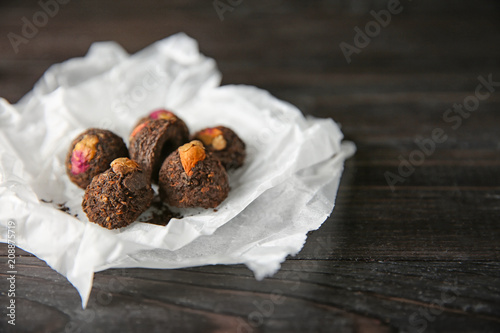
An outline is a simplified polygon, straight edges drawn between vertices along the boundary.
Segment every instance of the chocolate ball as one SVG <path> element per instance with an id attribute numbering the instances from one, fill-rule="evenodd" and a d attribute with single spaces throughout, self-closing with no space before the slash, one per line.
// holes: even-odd
<path id="1" fill-rule="evenodd" d="M 194 134 L 192 138 L 202 141 L 206 149 L 219 159 L 224 167 L 228 170 L 238 168 L 242 166 L 246 155 L 245 143 L 241 140 L 235 132 L 229 128 L 222 126 L 216 126 L 218 127 L 206 128 Z"/>
<path id="2" fill-rule="evenodd" d="M 189 140 L 189 131 L 185 123 L 179 118 L 174 115 L 168 119 L 146 119 L 138 123 L 130 135 L 130 140 L 129 149 L 131 158 L 138 162 L 146 173 L 148 174 L 152 182 L 157 182 L 159 170 L 162 163 L 168 155 L 180 146 Z"/>
<path id="3" fill-rule="evenodd" d="M 227 198 L 229 190 L 229 186 L 227 173 L 220 160 L 214 157 L 211 152 L 206 152 L 203 145 L 200 141 L 195 140 L 180 147 L 167 157 L 161 168 L 159 178 L 159 189 L 160 197 L 166 204 L 177 207 L 191 207 L 214 208 Z"/>
<path id="4" fill-rule="evenodd" d="M 82 204 L 83 209 L 90 221 L 109 229 L 121 228 L 130 224 L 136 220 L 150 205 L 153 198 L 154 194 L 147 176 L 141 169 L 138 163 L 127 158 L 118 158 L 111 163 L 111 168 L 93 178 L 86 190 Z"/>
<path id="5" fill-rule="evenodd" d="M 110 131 L 102 129 L 91 128 L 77 136 L 71 143 L 65 162 L 67 175 L 73 183 L 84 189 L 89 185 L 93 177 L 103 172 L 108 169 L 111 162 L 116 158 L 129 156 L 127 148 L 122 138 Z"/>

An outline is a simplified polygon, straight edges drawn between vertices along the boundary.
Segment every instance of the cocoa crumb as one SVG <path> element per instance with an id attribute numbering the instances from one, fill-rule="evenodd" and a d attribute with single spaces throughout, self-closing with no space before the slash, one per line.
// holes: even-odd
<path id="1" fill-rule="evenodd" d="M 158 197 L 156 197 L 150 208 L 154 211 L 150 216 L 143 216 L 139 217 L 139 221 L 142 222 L 165 226 L 169 223 L 172 218 L 182 218 L 180 214 L 172 212 L 168 207 L 168 206 L 164 204 L 160 201 Z"/>
<path id="2" fill-rule="evenodd" d="M 52 204 L 59 210 L 63 212 L 67 213 L 71 215 L 70 210 L 70 208 L 66 206 L 66 203 L 54 203 L 53 200 L 40 199 L 41 202 L 45 203 Z"/>

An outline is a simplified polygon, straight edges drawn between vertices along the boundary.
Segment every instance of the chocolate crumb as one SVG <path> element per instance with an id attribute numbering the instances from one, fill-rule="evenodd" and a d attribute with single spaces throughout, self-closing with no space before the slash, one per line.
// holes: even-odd
<path id="1" fill-rule="evenodd" d="M 65 203 L 61 204 L 57 204 L 59 210 L 60 210 L 66 213 L 69 213 L 70 209 L 70 208 L 65 205 Z"/>
<path id="2" fill-rule="evenodd" d="M 63 212 L 67 213 L 71 215 L 70 210 L 70 208 L 66 206 L 66 203 L 54 203 L 53 200 L 40 199 L 41 202 L 51 204 L 57 208 L 59 210 Z"/>
<path id="3" fill-rule="evenodd" d="M 151 216 L 141 216 L 139 219 L 140 222 L 149 223 L 158 225 L 165 226 L 169 223 L 172 218 L 181 218 L 180 214 L 172 212 L 167 205 L 163 204 L 159 199 L 159 197 L 155 197 L 154 202 L 152 203 L 150 208 L 154 211 Z"/>

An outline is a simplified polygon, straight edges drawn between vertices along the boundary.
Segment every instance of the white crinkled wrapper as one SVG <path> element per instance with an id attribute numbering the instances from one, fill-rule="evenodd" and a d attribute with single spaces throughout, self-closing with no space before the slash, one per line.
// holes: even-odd
<path id="1" fill-rule="evenodd" d="M 331 119 L 304 118 L 297 108 L 273 97 L 265 91 L 249 86 L 219 86 L 221 76 L 213 60 L 200 54 L 196 42 L 182 33 L 160 41 L 133 55 L 129 55 L 117 44 L 110 42 L 94 43 L 86 56 L 52 66 L 30 92 L 15 106 L 0 98 L 0 241 L 7 242 L 7 221 L 15 221 L 16 243 L 19 247 L 34 254 L 67 278 L 78 289 L 85 307 L 91 290 L 94 272 L 116 267 L 177 268 L 211 264 L 246 264 L 258 279 L 274 274 L 288 255 L 294 255 L 302 248 L 308 231 L 317 229 L 332 211 L 345 159 L 354 153 L 356 147 L 350 142 L 341 143 L 343 133 Z M 81 132 L 90 127 L 107 128 L 126 139 L 138 118 L 159 107 L 171 109 L 185 121 L 192 132 L 208 126 L 225 125 L 234 129 L 247 144 L 248 155 L 243 167 L 229 174 L 231 189 L 229 196 L 216 210 L 186 210 L 183 219 L 174 219 L 166 226 L 137 222 L 118 230 L 108 230 L 88 221 L 80 206 L 84 192 L 70 182 L 65 172 L 64 162 L 70 142 Z M 60 211 L 56 204 L 64 204 L 70 208 L 70 214 Z"/>

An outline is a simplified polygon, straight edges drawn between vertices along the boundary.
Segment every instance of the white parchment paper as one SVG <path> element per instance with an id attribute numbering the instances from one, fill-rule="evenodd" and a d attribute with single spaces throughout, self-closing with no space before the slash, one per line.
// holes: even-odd
<path id="1" fill-rule="evenodd" d="M 107 268 L 124 267 L 176 268 L 212 264 L 246 264 L 258 279 L 274 274 L 288 255 L 296 254 L 303 247 L 307 232 L 318 228 L 332 211 L 345 159 L 354 154 L 355 146 L 349 142 L 342 142 L 342 134 L 336 123 L 330 119 L 305 118 L 298 109 L 255 87 L 239 85 L 219 86 L 221 77 L 214 60 L 200 54 L 196 41 L 183 34 L 178 34 L 155 43 L 134 55 L 129 55 L 117 44 L 110 42 L 94 43 L 86 56 L 52 66 L 29 93 L 14 106 L 0 98 L 0 241 L 7 242 L 7 221 L 15 221 L 16 245 L 34 254 L 67 278 L 78 289 L 85 307 L 92 287 L 93 273 Z M 87 128 L 94 127 L 107 128 L 126 139 L 137 119 L 157 108 L 169 108 L 186 122 L 191 132 L 210 126 L 225 125 L 232 128 L 246 142 L 248 155 L 243 167 L 229 174 L 231 190 L 229 196 L 215 211 L 199 209 L 183 210 L 183 219 L 172 219 L 166 227 L 139 222 L 118 230 L 108 230 L 88 221 L 80 206 L 84 192 L 70 182 L 65 173 L 64 160 L 72 139 Z M 58 209 L 63 204 L 70 209 L 67 213 Z"/>

